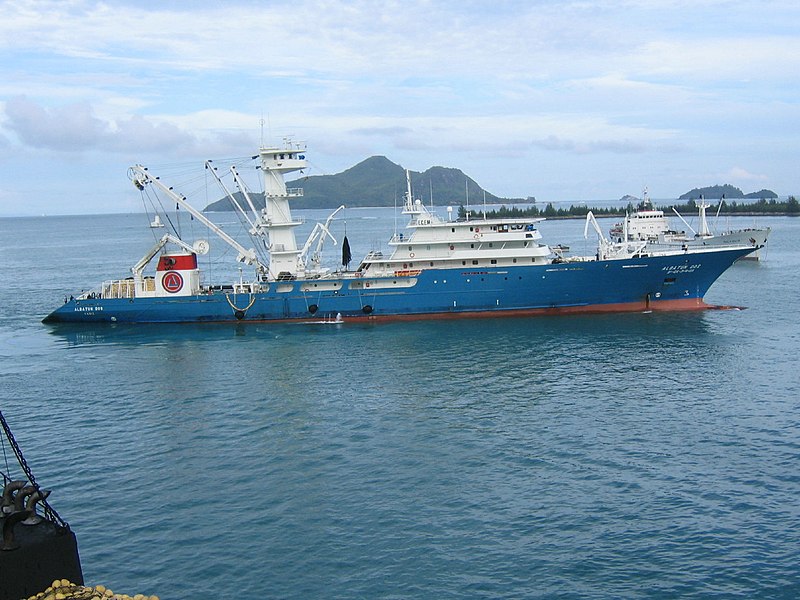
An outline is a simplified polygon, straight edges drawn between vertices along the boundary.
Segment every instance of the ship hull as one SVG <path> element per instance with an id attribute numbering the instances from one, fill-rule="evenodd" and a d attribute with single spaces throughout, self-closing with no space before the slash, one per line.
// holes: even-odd
<path id="1" fill-rule="evenodd" d="M 215 293 L 181 297 L 105 298 L 70 300 L 45 318 L 44 323 L 81 322 L 153 323 L 265 321 L 313 321 L 331 319 L 408 319 L 586 312 L 617 312 L 647 310 L 683 310 L 707 308 L 702 300 L 709 287 L 736 260 L 752 250 L 745 247 L 706 252 L 614 260 L 552 263 L 548 265 L 424 270 L 413 276 L 301 280 L 271 284 L 268 290 L 252 294 Z M 313 289 L 318 281 L 320 290 Z"/>

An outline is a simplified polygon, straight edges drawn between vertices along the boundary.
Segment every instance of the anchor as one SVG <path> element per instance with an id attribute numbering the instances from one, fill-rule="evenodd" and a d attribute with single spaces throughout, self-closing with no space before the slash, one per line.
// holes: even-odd
<path id="1" fill-rule="evenodd" d="M 225 296 L 228 303 L 234 311 L 234 315 L 237 320 L 242 320 L 246 316 L 246 312 L 252 307 L 255 302 L 256 298 L 254 295 L 250 294 L 250 300 L 247 306 L 243 308 L 238 307 L 232 300 L 231 302 L 230 294 L 225 293 Z"/>

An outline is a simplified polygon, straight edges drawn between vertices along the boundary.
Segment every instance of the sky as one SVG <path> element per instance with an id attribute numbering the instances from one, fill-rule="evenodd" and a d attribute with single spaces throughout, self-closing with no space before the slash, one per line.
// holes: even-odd
<path id="1" fill-rule="evenodd" d="M 0 0 L 0 216 L 115 213 L 142 211 L 141 199 L 126 175 L 130 164 L 172 165 L 215 158 L 253 155 L 262 143 L 278 142 L 287 136 L 307 144 L 312 175 L 338 173 L 376 154 L 417 172 L 436 165 L 461 169 L 491 193 L 503 197 L 534 197 L 540 202 L 586 202 L 641 195 L 645 186 L 654 199 L 673 199 L 692 188 L 729 183 L 747 192 L 768 188 L 782 197 L 800 192 L 800 3 L 795 0 L 574 0 L 454 0 L 342 1 L 326 0 L 178 1 Z"/>

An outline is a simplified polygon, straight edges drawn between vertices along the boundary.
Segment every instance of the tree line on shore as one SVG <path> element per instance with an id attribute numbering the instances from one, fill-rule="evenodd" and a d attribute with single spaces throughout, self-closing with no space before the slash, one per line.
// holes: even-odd
<path id="1" fill-rule="evenodd" d="M 620 217 L 646 208 L 642 205 L 635 207 L 631 202 L 624 207 L 591 207 L 584 205 L 571 205 L 567 208 L 556 208 L 552 203 L 548 203 L 543 209 L 535 205 L 525 208 L 514 206 L 485 211 L 486 218 L 521 218 L 534 217 L 557 218 L 574 218 L 585 217 L 589 211 L 599 217 Z M 731 215 L 770 215 L 774 216 L 787 215 L 791 216 L 800 215 L 800 203 L 794 196 L 790 196 L 786 201 L 780 201 L 774 198 L 768 200 L 762 198 L 755 202 L 742 202 L 722 200 L 722 205 L 719 209 L 720 214 Z M 697 205 L 694 200 L 690 200 L 683 204 L 656 207 L 665 212 L 673 207 L 680 213 L 691 213 L 697 211 Z M 480 216 L 485 213 L 481 208 L 474 207 L 469 209 L 470 216 Z M 467 214 L 466 206 L 460 205 L 458 213 L 460 218 L 465 218 Z M 716 212 L 716 206 L 712 209 Z"/>

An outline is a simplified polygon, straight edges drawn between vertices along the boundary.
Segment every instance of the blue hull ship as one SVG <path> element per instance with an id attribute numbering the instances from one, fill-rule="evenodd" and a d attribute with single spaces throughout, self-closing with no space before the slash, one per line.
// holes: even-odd
<path id="1" fill-rule="evenodd" d="M 751 245 L 658 248 L 639 241 L 607 241 L 590 212 L 586 232 L 592 223 L 598 235 L 597 252 L 591 256 L 568 256 L 559 248 L 543 244 L 537 226 L 542 219 L 454 218 L 442 218 L 413 198 L 409 175 L 403 209 L 409 220 L 405 233 L 394 233 L 389 240 L 392 253 L 369 252 L 355 270 L 322 268 L 320 256 L 324 239 L 333 237 L 328 226 L 340 207 L 323 223 L 317 223 L 305 244 L 298 247 L 294 229 L 302 223 L 291 216 L 290 202 L 303 191 L 285 187 L 285 174 L 306 168 L 305 146 L 288 142 L 282 147 L 262 148 L 254 158 L 264 190 L 265 207 L 259 209 L 235 165 L 223 174 L 209 161 L 205 165 L 248 224 L 253 246 L 247 249 L 191 205 L 188 200 L 140 165 L 132 166 L 129 174 L 135 186 L 153 202 L 153 195 L 184 208 L 238 253 L 238 261 L 255 269 L 252 280 L 223 285 L 204 284 L 197 257 L 210 249 L 207 240 L 186 241 L 174 233 L 166 233 L 132 268 L 132 277 L 104 282 L 100 287 L 67 301 L 44 319 L 45 323 L 74 322 L 160 323 L 260 321 L 336 321 L 494 316 L 552 313 L 707 309 L 702 299 L 712 283 L 738 259 L 754 250 Z M 343 241 L 343 268 L 351 262 L 346 237 Z M 231 194 L 226 179 L 231 178 L 242 194 Z"/>

